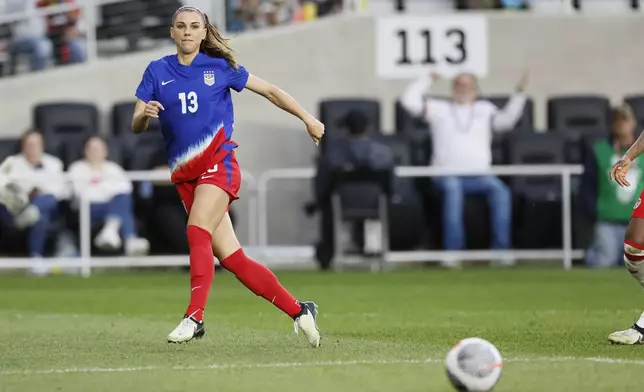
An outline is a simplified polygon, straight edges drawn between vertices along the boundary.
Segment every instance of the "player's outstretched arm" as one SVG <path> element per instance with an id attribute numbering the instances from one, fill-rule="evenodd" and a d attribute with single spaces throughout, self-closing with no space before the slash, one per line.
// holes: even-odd
<path id="1" fill-rule="evenodd" d="M 148 127 L 150 118 L 158 118 L 159 110 L 164 110 L 163 106 L 159 102 L 153 101 L 145 102 L 139 99 L 138 99 L 136 104 L 131 127 L 133 132 L 138 134 L 145 131 Z"/>
<path id="2" fill-rule="evenodd" d="M 631 185 L 627 178 L 628 171 L 633 161 L 644 152 L 644 133 L 642 133 L 635 142 L 624 155 L 624 156 L 613 165 L 609 174 L 610 179 L 616 182 L 623 187 L 627 187 Z"/>
<path id="3" fill-rule="evenodd" d="M 246 88 L 264 97 L 278 107 L 302 120 L 306 127 L 309 134 L 317 145 L 324 134 L 324 125 L 317 119 L 303 108 L 297 101 L 284 91 L 277 87 L 251 74 L 249 77 L 245 87 Z"/>

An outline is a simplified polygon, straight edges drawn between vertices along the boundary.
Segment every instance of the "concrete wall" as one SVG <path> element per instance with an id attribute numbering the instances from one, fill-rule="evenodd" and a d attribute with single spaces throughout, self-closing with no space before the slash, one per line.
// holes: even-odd
<path id="1" fill-rule="evenodd" d="M 542 15 L 489 13 L 490 76 L 481 82 L 483 93 L 509 93 L 525 68 L 529 67 L 532 75 L 529 91 L 536 102 L 537 127 L 545 126 L 545 100 L 550 94 L 603 93 L 617 103 L 625 94 L 644 92 L 644 53 L 640 43 L 644 33 L 644 18 L 638 14 L 614 16 Z M 310 110 L 316 113 L 319 100 L 328 97 L 378 97 L 382 104 L 384 129 L 389 132 L 393 125 L 393 102 L 404 87 L 406 81 L 382 81 L 375 76 L 373 19 L 368 16 L 343 16 L 313 23 L 238 36 L 234 41 L 240 61 L 252 72 L 284 88 Z M 35 103 L 54 100 L 88 100 L 107 112 L 114 101 L 131 99 L 147 62 L 171 52 L 172 46 L 154 51 L 100 62 L 85 66 L 76 66 L 0 81 L 0 136 L 19 135 L 31 122 L 31 108 Z M 314 151 L 298 121 L 276 109 L 262 99 L 250 93 L 235 96 L 237 118 L 235 139 L 240 141 L 239 156 L 244 168 L 256 174 L 267 168 L 310 166 Z M 287 184 L 288 192 L 283 196 L 271 198 L 270 242 L 279 244 L 308 243 L 314 236 L 315 224 L 300 214 L 300 205 L 309 195 L 309 183 Z M 447 82 L 435 87 L 438 94 L 447 93 Z"/>

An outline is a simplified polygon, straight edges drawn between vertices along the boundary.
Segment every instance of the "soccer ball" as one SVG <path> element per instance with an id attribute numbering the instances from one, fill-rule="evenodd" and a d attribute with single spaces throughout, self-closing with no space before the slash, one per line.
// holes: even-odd
<path id="1" fill-rule="evenodd" d="M 491 391 L 498 381 L 500 377 L 503 363 L 502 358 L 498 350 L 492 343 L 480 338 L 467 338 L 459 342 L 451 349 L 447 355 L 445 363 L 448 377 L 452 385 L 460 392 L 484 392 Z"/>

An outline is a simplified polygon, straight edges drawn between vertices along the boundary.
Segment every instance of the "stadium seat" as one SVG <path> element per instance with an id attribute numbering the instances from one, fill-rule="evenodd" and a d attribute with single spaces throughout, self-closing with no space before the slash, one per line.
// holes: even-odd
<path id="1" fill-rule="evenodd" d="M 342 234 L 344 230 L 344 223 L 361 223 L 368 219 L 382 221 L 382 252 L 388 252 L 389 235 L 388 231 L 389 225 L 387 216 L 389 196 L 392 190 L 392 177 L 390 171 L 355 170 L 347 171 L 341 170 L 332 174 L 334 186 L 334 190 L 332 194 L 333 239 L 335 252 L 334 257 L 335 263 L 341 262 L 346 254 L 342 244 Z"/>
<path id="2" fill-rule="evenodd" d="M 514 209 L 515 246 L 519 248 L 541 249 L 561 246 L 561 178 L 557 176 L 514 176 L 510 182 L 514 198 Z M 561 134 L 554 132 L 545 133 L 515 133 L 510 140 L 510 163 L 515 164 L 563 164 L 565 160 L 564 153 L 564 139 Z"/>
<path id="3" fill-rule="evenodd" d="M 9 156 L 14 155 L 20 152 L 20 139 L 0 139 L 0 162 L 2 162 L 5 158 Z"/>
<path id="4" fill-rule="evenodd" d="M 361 112 L 368 118 L 370 125 L 370 129 L 375 132 L 379 133 L 381 129 L 380 114 L 380 104 L 377 100 L 369 99 L 328 99 L 320 102 L 319 107 L 319 120 L 325 124 L 326 133 L 322 143 L 324 146 L 324 139 L 336 136 L 340 127 L 339 122 L 350 110 L 356 110 Z"/>
<path id="5" fill-rule="evenodd" d="M 631 106 L 634 112 L 638 125 L 635 132 L 636 136 L 640 134 L 644 128 L 644 95 L 632 95 L 624 98 L 624 102 Z"/>
<path id="6" fill-rule="evenodd" d="M 139 0 L 131 0 L 124 2 L 120 2 L 109 4 L 104 4 L 100 6 L 101 22 L 96 31 L 97 39 L 104 40 L 118 38 L 125 38 L 128 44 L 127 49 L 131 51 L 137 49 L 138 40 L 142 38 L 144 33 L 145 25 L 141 23 L 146 15 L 145 4 Z"/>
<path id="7" fill-rule="evenodd" d="M 519 121 L 514 130 L 523 130 L 534 131 L 534 103 L 532 99 L 528 97 L 522 116 Z M 506 95 L 495 95 L 493 96 L 481 97 L 481 98 L 489 101 L 496 105 L 500 110 L 506 105 L 509 100 L 510 96 Z"/>
<path id="8" fill-rule="evenodd" d="M 424 119 L 415 117 L 405 110 L 399 100 L 396 100 L 394 108 L 395 122 L 395 126 L 396 132 L 404 132 L 410 130 L 422 130 L 426 132 L 428 131 L 429 125 Z"/>
<path id="9" fill-rule="evenodd" d="M 35 106 L 33 113 L 33 123 L 44 135 L 67 133 L 79 133 L 90 134 L 98 132 L 99 115 L 98 110 L 95 105 L 87 103 L 46 103 Z"/>
<path id="10" fill-rule="evenodd" d="M 555 97 L 549 99 L 547 103 L 548 113 L 548 128 L 551 130 L 569 130 L 573 129 L 592 130 L 600 130 L 610 128 L 610 102 L 605 96 L 577 96 Z"/>
<path id="11" fill-rule="evenodd" d="M 125 134 L 132 134 L 131 128 L 132 118 L 134 111 L 136 101 L 126 101 L 117 103 L 113 106 L 111 116 L 111 131 L 113 135 L 117 136 Z M 161 127 L 158 119 L 151 119 L 149 123 L 148 132 L 160 131 Z"/>
<path id="12" fill-rule="evenodd" d="M 93 104 L 79 103 L 46 103 L 37 105 L 33 111 L 33 122 L 36 128 L 42 132 L 44 137 L 46 150 L 50 153 L 59 157 L 67 167 L 70 163 L 82 156 L 82 144 L 88 136 L 98 133 L 99 114 L 97 108 Z"/>
<path id="13" fill-rule="evenodd" d="M 121 136 L 120 140 L 121 147 L 125 149 L 129 149 L 129 151 L 124 151 L 124 155 L 126 155 L 127 169 L 130 170 L 147 170 L 152 156 L 160 149 L 164 149 L 164 141 L 161 134 L 157 132 L 146 132 L 139 135 L 131 135 L 131 137 L 124 138 Z M 127 139 L 128 143 L 123 143 Z"/>
<path id="14" fill-rule="evenodd" d="M 389 204 L 389 242 L 391 250 L 407 250 L 419 247 L 425 235 L 425 224 L 422 200 L 413 178 L 394 177 L 393 182 L 392 193 Z M 395 134 L 378 135 L 377 139 L 390 147 L 394 153 L 396 166 L 411 166 L 412 159 L 409 140 L 405 135 Z"/>

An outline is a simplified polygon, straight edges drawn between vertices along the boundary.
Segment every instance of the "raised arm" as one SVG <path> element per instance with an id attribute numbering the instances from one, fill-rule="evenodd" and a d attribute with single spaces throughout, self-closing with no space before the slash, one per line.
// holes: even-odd
<path id="1" fill-rule="evenodd" d="M 516 92 L 510 98 L 508 102 L 503 109 L 497 111 L 493 118 L 493 129 L 496 131 L 511 131 L 519 121 L 523 113 L 525 105 L 527 101 L 527 97 L 524 92 L 528 79 L 528 73 L 525 72 L 517 85 Z"/>
<path id="2" fill-rule="evenodd" d="M 400 102 L 404 109 L 408 111 L 412 115 L 416 117 L 426 117 L 426 103 L 423 95 L 431 88 L 432 82 L 438 78 L 437 76 L 425 74 L 424 72 L 421 76 L 409 85 L 400 98 Z"/>
<path id="3" fill-rule="evenodd" d="M 312 115 L 305 110 L 297 101 L 284 91 L 276 86 L 265 81 L 251 74 L 250 73 L 245 88 L 255 93 L 264 97 L 276 106 L 300 119 L 304 123 L 311 137 L 317 145 L 324 134 L 324 125 Z"/>

